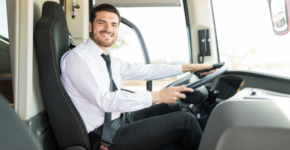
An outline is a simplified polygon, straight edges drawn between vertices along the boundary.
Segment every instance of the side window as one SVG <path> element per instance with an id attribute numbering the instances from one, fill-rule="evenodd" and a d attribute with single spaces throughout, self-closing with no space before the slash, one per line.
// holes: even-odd
<path id="1" fill-rule="evenodd" d="M 6 73 L 11 73 L 10 57 L 9 44 L 8 30 L 7 15 L 6 4 L 6 0 L 0 0 L 0 36 L 0 72 L 1 74 Z"/>
<path id="2" fill-rule="evenodd" d="M 220 0 L 218 1 L 212 1 L 215 20 L 218 43 L 219 49 L 220 61 L 229 63 L 231 67 L 231 70 L 248 70 L 290 77 L 290 71 L 289 67 L 290 61 L 288 53 L 290 46 L 289 42 L 290 34 L 280 35 L 276 35 L 274 32 L 271 18 L 273 15 L 274 25 L 274 29 L 278 32 L 285 31 L 287 28 L 287 19 L 283 19 L 286 15 L 276 16 L 281 12 L 285 13 L 285 0 L 279 0 L 283 7 L 278 7 L 270 16 L 269 7 L 267 1 L 237 0 L 239 1 L 225 0 Z M 278 18 L 278 22 L 274 20 Z"/>
<path id="3" fill-rule="evenodd" d="M 190 63 L 189 49 L 188 45 L 188 39 L 186 29 L 186 23 L 183 6 L 177 7 L 118 7 L 120 15 L 134 23 L 140 31 L 144 39 L 148 52 L 150 58 L 151 64 L 167 64 L 171 65 L 180 64 L 186 64 Z M 153 90 L 156 91 L 160 90 L 177 79 L 184 75 L 158 80 L 153 80 Z M 144 91 L 146 90 L 146 86 L 144 81 L 138 81 L 140 82 L 144 82 L 142 90 Z M 134 55 L 131 55 L 131 57 L 127 57 L 125 61 L 130 61 Z M 139 59 L 144 61 L 143 55 L 139 55 L 143 57 Z"/>
<path id="4" fill-rule="evenodd" d="M 128 62 L 135 64 L 145 64 L 145 61 L 143 56 L 142 49 L 139 43 L 138 38 L 134 31 L 129 27 L 126 25 L 122 23 L 120 23 L 119 30 L 118 38 L 115 43 L 111 46 L 111 55 L 120 59 L 123 61 Z M 124 89 L 136 92 L 146 91 L 146 81 L 139 81 L 131 80 L 129 81 L 122 81 L 122 83 L 121 87 Z"/>
<path id="5" fill-rule="evenodd" d="M 6 0 L 0 0 L 0 93 L 9 100 L 12 105 L 13 105 L 13 95 L 12 88 L 11 69 L 11 65 L 10 56 L 9 43 L 8 28 L 7 13 L 6 4 Z"/>

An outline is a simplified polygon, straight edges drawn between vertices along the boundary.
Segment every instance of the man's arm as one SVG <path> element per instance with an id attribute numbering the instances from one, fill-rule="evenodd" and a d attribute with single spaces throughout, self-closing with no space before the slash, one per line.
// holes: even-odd
<path id="1" fill-rule="evenodd" d="M 62 82 L 71 96 L 76 93 L 81 93 L 76 95 L 80 96 L 78 97 L 72 96 L 76 99 L 73 99 L 77 104 L 82 105 L 82 103 L 86 103 L 89 101 L 101 110 L 105 112 L 127 112 L 139 110 L 148 107 L 152 105 L 152 100 L 151 93 L 147 92 L 131 93 L 120 90 L 113 92 L 109 92 L 109 76 L 104 76 L 102 72 L 101 67 L 93 63 L 84 55 L 75 51 L 71 51 L 63 58 L 61 66 L 62 74 Z M 71 86 L 65 86 L 69 84 Z"/>
<path id="2" fill-rule="evenodd" d="M 194 90 L 190 88 L 188 88 L 184 86 L 178 86 L 176 87 L 171 87 L 158 91 L 151 92 L 152 98 L 152 103 L 162 102 L 163 103 L 173 103 L 177 100 L 182 99 L 180 98 L 185 99 L 186 97 L 186 95 L 180 92 L 193 92 Z M 195 72 L 201 70 L 207 69 L 211 69 L 213 66 L 208 64 L 184 64 L 186 65 L 182 65 L 182 72 L 186 72 L 191 71 Z M 204 75 L 208 73 L 203 73 L 200 75 Z"/>
<path id="3" fill-rule="evenodd" d="M 176 87 L 171 87 L 164 89 L 160 91 L 157 91 L 151 92 L 152 98 L 152 103 L 162 102 L 163 103 L 173 103 L 181 98 L 184 99 L 186 98 L 186 95 L 180 92 L 193 92 L 194 90 L 190 88 L 188 88 L 184 86 L 178 86 Z"/>
<path id="4" fill-rule="evenodd" d="M 165 78 L 182 74 L 182 72 L 192 71 L 195 72 L 199 70 L 209 69 L 212 68 L 212 65 L 206 64 L 195 64 L 175 65 L 167 65 L 163 64 L 159 65 L 137 65 L 126 62 L 124 62 L 117 58 L 112 58 L 115 60 L 113 61 L 118 61 L 119 66 L 122 78 L 122 80 L 153 80 Z M 202 75 L 206 74 L 205 72 L 204 74 L 200 74 Z"/>
<path id="5" fill-rule="evenodd" d="M 210 69 L 214 66 L 207 64 L 185 64 L 183 65 L 182 66 L 182 70 L 183 74 L 185 72 L 191 71 L 195 72 L 201 70 Z"/>

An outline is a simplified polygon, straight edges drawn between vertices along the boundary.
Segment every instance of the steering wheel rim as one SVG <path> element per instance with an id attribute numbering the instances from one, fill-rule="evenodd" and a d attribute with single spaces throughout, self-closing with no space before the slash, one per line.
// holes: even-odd
<path id="1" fill-rule="evenodd" d="M 224 73 L 229 69 L 229 66 L 226 64 L 225 63 L 222 67 L 213 73 L 208 75 L 205 77 L 197 81 L 191 83 L 185 84 L 185 86 L 193 89 L 196 89 L 205 84 L 211 81 Z"/>

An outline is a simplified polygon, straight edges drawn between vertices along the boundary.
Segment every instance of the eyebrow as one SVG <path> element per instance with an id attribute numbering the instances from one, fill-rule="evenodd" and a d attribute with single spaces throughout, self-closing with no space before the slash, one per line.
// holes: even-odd
<path id="1" fill-rule="evenodd" d="M 96 22 L 107 22 L 104 20 L 96 20 Z"/>
<path id="2" fill-rule="evenodd" d="M 96 20 L 96 22 L 107 22 L 104 20 L 98 19 L 100 20 Z M 112 22 L 112 24 L 119 24 L 116 22 Z"/>

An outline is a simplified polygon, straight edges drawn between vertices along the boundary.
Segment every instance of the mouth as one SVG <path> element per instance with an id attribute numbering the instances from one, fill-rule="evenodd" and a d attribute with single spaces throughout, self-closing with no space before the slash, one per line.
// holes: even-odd
<path id="1" fill-rule="evenodd" d="M 100 35 L 105 38 L 112 38 L 113 36 L 113 34 L 111 33 L 101 32 Z"/>

